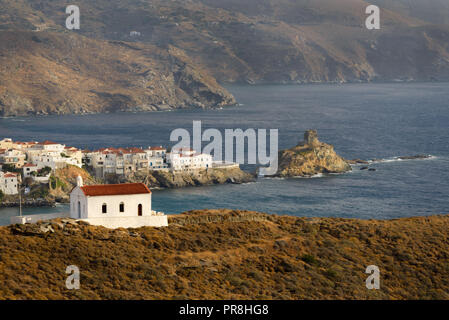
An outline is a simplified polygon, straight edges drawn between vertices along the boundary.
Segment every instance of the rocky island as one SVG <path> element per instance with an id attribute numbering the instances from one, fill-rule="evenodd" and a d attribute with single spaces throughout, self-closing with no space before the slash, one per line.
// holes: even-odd
<path id="1" fill-rule="evenodd" d="M 348 161 L 337 155 L 332 145 L 327 144 L 319 141 L 316 130 L 307 130 L 304 135 L 304 141 L 302 141 L 296 146 L 290 149 L 284 150 L 279 153 L 279 168 L 277 176 L 282 177 L 308 177 L 322 173 L 342 173 L 351 171 L 351 167 Z"/>
<path id="2" fill-rule="evenodd" d="M 168 227 L 160 228 L 145 227 L 137 229 L 107 229 L 68 219 L 62 219 L 35 224 L 0 227 L 0 281 L 0 299 L 295 299 L 448 299 L 448 240 L 449 216 L 439 216 L 408 218 L 385 221 L 329 218 L 308 218 L 272 215 L 255 212 L 232 210 L 200 210 L 170 217 Z M 78 266 L 81 274 L 81 290 L 66 290 L 66 268 L 69 264 Z M 381 290 L 367 290 L 365 269 L 371 264 L 380 268 Z"/>

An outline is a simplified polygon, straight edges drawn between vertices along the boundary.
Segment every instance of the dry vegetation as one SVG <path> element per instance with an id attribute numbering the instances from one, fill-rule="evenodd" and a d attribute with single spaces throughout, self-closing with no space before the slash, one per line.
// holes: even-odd
<path id="1" fill-rule="evenodd" d="M 426 9 L 416 3 L 412 6 L 398 7 L 389 3 L 394 1 L 382 2 L 382 28 L 374 33 L 364 28 L 366 1 L 360 0 L 323 0 L 317 1 L 301 0 L 257 0 L 237 1 L 233 0 L 151 1 L 129 0 L 77 0 L 82 12 L 82 28 L 76 31 L 68 31 L 65 27 L 67 1 L 48 0 L 0 0 L 0 112 L 1 116 L 134 111 L 150 111 L 194 107 L 199 108 L 220 107 L 236 103 L 234 97 L 218 83 L 230 82 L 267 83 L 280 83 L 393 81 L 432 81 L 449 79 L 449 27 L 446 19 L 448 7 L 433 0 L 434 10 L 429 10 L 431 1 L 426 1 Z M 141 36 L 131 38 L 130 31 L 139 31 Z"/>
<path id="2" fill-rule="evenodd" d="M 0 227 L 0 298 L 5 299 L 266 299 L 448 299 L 449 281 L 449 216 L 438 216 L 387 221 L 304 218 L 265 215 L 260 213 L 224 210 L 208 210 L 170 218 L 170 227 L 111 230 L 82 224 L 53 222 L 55 232 L 39 233 L 38 225 Z M 381 272 L 381 290 L 368 291 L 365 287 L 365 267 L 372 264 L 378 265 Z M 69 265 L 78 265 L 81 271 L 81 290 L 70 291 L 65 288 L 65 268 Z"/>
<path id="3" fill-rule="evenodd" d="M 235 99 L 206 72 L 192 63 L 181 50 L 174 48 L 162 49 L 146 44 L 130 44 L 120 41 L 106 41 L 90 39 L 72 33 L 54 32 L 6 31 L 0 29 L 0 106 L 0 116 L 81 113 L 166 110 L 176 108 L 196 107 L 200 108 L 219 107 L 235 103 Z"/>

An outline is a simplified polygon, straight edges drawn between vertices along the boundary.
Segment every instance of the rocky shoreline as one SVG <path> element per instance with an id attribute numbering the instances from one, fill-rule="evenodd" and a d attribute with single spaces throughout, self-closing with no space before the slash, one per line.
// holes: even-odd
<path id="1" fill-rule="evenodd" d="M 57 201 L 46 199 L 23 199 L 22 202 L 22 207 L 25 208 L 50 207 L 55 207 L 57 202 Z M 7 200 L 1 201 L 0 202 L 0 208 L 6 208 L 19 207 L 20 205 L 18 197 L 13 197 L 9 196 Z"/>
<path id="2" fill-rule="evenodd" d="M 256 176 L 240 169 L 239 167 L 221 168 L 215 168 L 185 172 L 174 173 L 170 171 L 160 171 L 138 172 L 128 176 L 109 175 L 104 179 L 94 179 L 86 170 L 71 166 L 66 168 L 57 170 L 54 176 L 56 186 L 46 185 L 35 186 L 32 192 L 39 194 L 48 194 L 45 198 L 34 199 L 30 198 L 22 200 L 22 207 L 53 207 L 58 203 L 69 203 L 70 192 L 76 184 L 76 177 L 80 174 L 87 185 L 92 184 L 134 183 L 139 182 L 145 183 L 150 189 L 169 189 L 224 184 L 239 184 L 253 182 L 256 180 Z M 18 196 L 8 196 L 2 203 L 0 200 L 0 207 L 19 207 L 19 201 Z"/>
<path id="3" fill-rule="evenodd" d="M 146 173 L 135 173 L 126 177 L 110 176 L 105 179 L 105 183 L 130 183 L 141 182 L 146 184 L 151 189 L 167 189 L 189 187 L 223 184 L 239 184 L 253 182 L 257 179 L 255 176 L 237 167 L 231 168 L 214 168 L 201 170 L 197 170 L 192 172 L 184 172 L 174 173 L 170 171 L 153 171 Z"/>

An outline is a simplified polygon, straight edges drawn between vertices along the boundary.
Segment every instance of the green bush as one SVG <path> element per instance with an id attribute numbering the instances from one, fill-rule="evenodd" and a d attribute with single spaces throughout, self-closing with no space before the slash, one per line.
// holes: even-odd
<path id="1" fill-rule="evenodd" d="M 46 176 L 53 170 L 49 167 L 47 166 L 39 170 L 38 171 L 37 175 L 41 177 Z"/>
<path id="2" fill-rule="evenodd" d="M 325 274 L 326 277 L 332 280 L 337 280 L 338 278 L 338 274 L 335 270 L 331 269 L 327 269 L 324 274 Z"/>
<path id="3" fill-rule="evenodd" d="M 14 165 L 10 164 L 3 164 L 2 169 L 2 171 L 6 172 L 21 173 L 22 171 L 22 169 L 16 168 Z"/>
<path id="4" fill-rule="evenodd" d="M 306 254 L 301 257 L 302 258 L 300 259 L 308 264 L 313 265 L 317 265 L 318 263 L 318 262 L 314 256 L 309 254 Z"/>

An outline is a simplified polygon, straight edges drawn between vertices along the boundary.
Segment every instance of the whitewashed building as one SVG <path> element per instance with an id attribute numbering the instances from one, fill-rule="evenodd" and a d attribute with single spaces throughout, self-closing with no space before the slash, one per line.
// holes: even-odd
<path id="1" fill-rule="evenodd" d="M 69 157 L 65 157 L 59 154 L 54 154 L 53 152 L 49 153 L 43 153 L 33 156 L 32 163 L 36 164 L 39 170 L 46 167 L 50 167 L 53 170 L 64 168 L 70 165 L 81 167 L 81 163 L 77 159 Z"/>
<path id="2" fill-rule="evenodd" d="M 8 138 L 3 138 L 5 139 L 0 140 L 0 149 L 9 149 L 13 148 L 13 143 L 12 139 Z"/>
<path id="3" fill-rule="evenodd" d="M 88 222 L 93 225 L 101 225 L 110 228 L 124 228 L 148 226 L 162 227 L 168 225 L 167 217 L 163 213 L 159 213 L 152 210 L 152 196 L 151 192 L 146 185 L 142 183 L 101 185 L 84 186 L 82 178 L 78 177 L 77 185 L 72 191 L 70 197 L 70 217 L 76 219 L 80 219 Z"/>
<path id="4" fill-rule="evenodd" d="M 211 155 L 207 154 L 200 154 L 189 148 L 179 148 L 181 149 L 172 150 L 172 152 L 167 155 L 167 161 L 173 171 L 190 171 L 204 169 L 212 168 L 213 159 Z"/>
<path id="5" fill-rule="evenodd" d="M 45 167 L 49 167 L 53 170 L 64 168 L 69 165 L 77 166 L 82 168 L 82 152 L 75 148 L 67 147 L 65 145 L 49 141 L 45 141 L 40 143 L 37 143 L 27 148 L 26 152 L 28 156 L 28 161 L 29 161 L 38 166 L 38 169 L 41 169 Z"/>
<path id="6" fill-rule="evenodd" d="M 31 177 L 35 176 L 34 175 L 33 173 L 34 171 L 37 175 L 38 170 L 38 166 L 36 164 L 30 163 L 28 163 L 24 165 L 22 169 L 23 169 L 23 174 L 24 178 Z"/>
<path id="7" fill-rule="evenodd" d="M 23 151 L 14 149 L 0 149 L 0 163 L 8 165 L 12 165 L 17 168 L 22 168 L 25 163 L 26 155 Z"/>
<path id="8" fill-rule="evenodd" d="M 18 186 L 19 188 L 18 178 L 16 173 L 4 172 L 0 171 L 0 190 L 6 195 L 17 195 L 18 193 Z"/>
<path id="9" fill-rule="evenodd" d="M 84 152 L 84 163 L 91 168 L 95 176 L 103 178 L 108 174 L 123 175 L 127 175 L 136 172 L 142 171 L 167 169 L 168 166 L 165 160 L 166 149 L 159 147 L 149 147 L 148 149 L 144 150 L 140 148 L 104 148 L 93 151 Z"/>
<path id="10" fill-rule="evenodd" d="M 148 161 L 148 168 L 151 170 L 166 170 L 168 169 L 168 165 L 166 161 L 166 149 L 161 146 L 156 146 L 158 147 L 149 147 L 148 149 L 144 150 L 146 154 L 146 158 Z"/>

